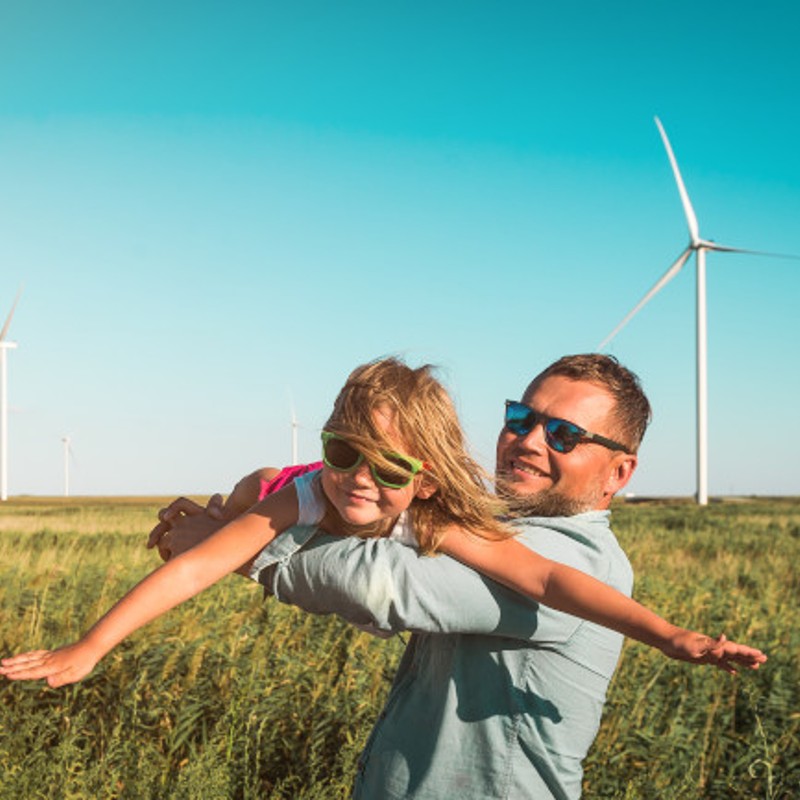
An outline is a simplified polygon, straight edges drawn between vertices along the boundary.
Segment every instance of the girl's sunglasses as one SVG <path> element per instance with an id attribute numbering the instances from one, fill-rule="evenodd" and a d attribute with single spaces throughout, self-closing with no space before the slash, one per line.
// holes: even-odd
<path id="1" fill-rule="evenodd" d="M 388 451 L 381 454 L 393 467 L 377 466 L 369 461 L 370 472 L 376 483 L 388 488 L 399 489 L 408 486 L 419 472 L 428 468 L 426 463 L 415 458 Z M 338 472 L 353 472 L 364 460 L 364 455 L 343 438 L 336 434 L 328 431 L 323 431 L 321 435 L 323 464 Z"/>
<path id="2" fill-rule="evenodd" d="M 553 418 L 539 412 L 520 402 L 507 400 L 505 414 L 505 425 L 513 433 L 520 436 L 528 435 L 538 424 L 542 423 L 546 443 L 550 448 L 560 453 L 570 453 L 581 441 L 591 441 L 612 450 L 628 452 L 627 447 L 615 441 L 598 434 L 592 433 L 569 421 L 557 418 Z"/>

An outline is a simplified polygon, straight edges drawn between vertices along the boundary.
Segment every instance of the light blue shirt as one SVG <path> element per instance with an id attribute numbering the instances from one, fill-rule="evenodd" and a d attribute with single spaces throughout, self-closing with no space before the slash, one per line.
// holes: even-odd
<path id="1" fill-rule="evenodd" d="M 385 706 L 360 759 L 353 795 L 356 800 L 400 800 L 573 798 L 581 796 L 582 761 L 597 733 L 608 684 L 618 661 L 622 640 L 619 634 L 533 602 L 485 578 L 446 556 L 424 556 L 404 545 L 381 539 L 338 538 L 298 525 L 263 551 L 254 564 L 254 574 L 281 600 L 317 614 L 335 613 L 349 621 L 387 632 L 413 631 Z M 516 522 L 520 541 L 543 556 L 573 566 L 629 595 L 632 589 L 632 568 L 610 529 L 608 511 L 594 511 L 568 518 L 530 518 Z"/>

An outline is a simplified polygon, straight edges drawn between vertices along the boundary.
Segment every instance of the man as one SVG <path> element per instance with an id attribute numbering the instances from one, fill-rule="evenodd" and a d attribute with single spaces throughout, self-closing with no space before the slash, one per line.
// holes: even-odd
<path id="1" fill-rule="evenodd" d="M 360 759 L 353 795 L 360 800 L 399 800 L 403 798 L 575 798 L 581 794 L 582 762 L 599 726 L 606 690 L 617 663 L 623 637 L 611 631 L 528 601 L 444 556 L 431 558 L 393 541 L 344 539 L 298 527 L 284 534 L 256 558 L 251 573 L 282 601 L 316 613 L 333 613 L 384 632 L 413 631 L 385 708 Z M 606 355 L 564 357 L 535 378 L 518 403 L 507 403 L 506 423 L 497 439 L 497 488 L 512 508 L 520 541 L 542 555 L 577 568 L 630 595 L 632 570 L 608 525 L 610 499 L 628 483 L 636 467 L 638 448 L 650 417 L 650 406 L 635 376 Z M 178 524 L 161 546 L 176 553 L 188 544 Z"/>

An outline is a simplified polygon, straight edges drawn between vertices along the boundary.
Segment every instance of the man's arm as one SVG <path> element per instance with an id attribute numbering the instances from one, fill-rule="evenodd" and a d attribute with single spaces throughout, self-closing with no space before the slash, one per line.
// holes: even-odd
<path id="1" fill-rule="evenodd" d="M 414 549 L 392 540 L 333 537 L 320 531 L 305 547 L 277 564 L 273 571 L 265 569 L 259 578 L 280 600 L 316 614 L 335 614 L 352 623 L 374 627 L 387 633 L 407 631 L 450 633 L 488 634 L 526 640 L 558 642 L 566 640 L 581 620 L 542 607 L 446 556 L 422 556 Z"/>
<path id="2" fill-rule="evenodd" d="M 317 614 L 335 614 L 354 624 L 369 625 L 389 634 L 404 631 L 491 633 L 527 639 L 538 629 L 537 604 L 477 573 L 448 556 L 425 557 L 406 545 L 382 539 L 343 538 L 320 532 L 302 549 L 285 545 L 279 556 L 266 559 L 266 563 L 280 562 L 275 571 L 265 570 L 254 577 L 276 593 L 280 600 Z M 225 524 L 216 514 L 214 497 L 205 509 L 192 501 L 182 498 L 171 503 L 169 530 L 155 528 L 148 546 L 157 546 L 164 560 L 177 556 L 201 542 Z M 266 554 L 283 543 L 281 538 L 265 550 Z M 249 564 L 237 572 L 249 575 Z"/>
<path id="3" fill-rule="evenodd" d="M 580 623 L 578 619 L 539 605 L 446 556 L 422 557 L 413 549 L 388 540 L 343 539 L 320 533 L 307 545 L 314 531 L 297 529 L 296 539 L 289 533 L 267 548 L 252 562 L 237 571 L 260 581 L 282 600 L 318 614 L 335 614 L 352 623 L 368 626 L 389 634 L 401 631 L 480 633 L 553 643 L 565 643 Z M 220 496 L 213 497 L 206 509 L 182 497 L 158 514 L 161 522 L 152 532 L 148 546 L 158 545 L 162 558 L 168 559 L 197 544 L 222 524 L 211 518 L 223 516 Z M 583 537 L 572 538 L 560 529 L 536 525 L 536 539 L 527 546 L 614 585 L 620 591 L 630 594 L 631 582 L 609 574 L 608 557 Z"/>

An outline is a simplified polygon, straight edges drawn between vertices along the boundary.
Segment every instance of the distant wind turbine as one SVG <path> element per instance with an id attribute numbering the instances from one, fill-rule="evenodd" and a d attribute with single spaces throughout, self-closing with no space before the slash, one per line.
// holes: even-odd
<path id="1" fill-rule="evenodd" d="M 7 340 L 8 331 L 18 302 L 22 292 L 20 288 L 0 333 L 0 501 L 6 501 L 8 496 L 7 483 L 8 474 L 7 465 L 8 425 L 7 389 L 7 364 L 6 355 L 8 350 L 18 347 L 16 343 Z"/>
<path id="2" fill-rule="evenodd" d="M 62 437 L 64 465 L 64 497 L 70 497 L 70 486 L 69 475 L 70 459 L 74 458 L 71 447 L 71 438 L 69 435 Z"/>
<path id="3" fill-rule="evenodd" d="M 296 417 L 294 406 L 292 404 L 291 409 L 291 432 L 292 456 L 291 464 L 294 465 L 298 464 L 298 442 L 297 431 L 299 426 Z"/>
<path id="4" fill-rule="evenodd" d="M 298 464 L 298 430 L 300 426 L 297 420 L 294 403 L 292 390 L 287 387 L 287 395 L 290 408 L 291 449 L 291 464 L 294 465 Z"/>
<path id="5" fill-rule="evenodd" d="M 783 258 L 799 258 L 795 256 L 741 249 L 718 244 L 700 237 L 698 222 L 683 181 L 670 143 L 660 120 L 656 116 L 655 121 L 664 144 L 678 188 L 689 230 L 690 240 L 688 245 L 671 266 L 599 346 L 597 350 L 603 350 L 619 332 L 683 267 L 694 251 L 696 257 L 697 385 L 697 503 L 706 506 L 708 502 L 707 411 L 707 328 L 706 305 L 706 251 L 743 253 Z"/>

